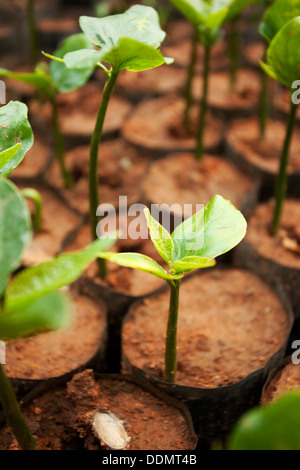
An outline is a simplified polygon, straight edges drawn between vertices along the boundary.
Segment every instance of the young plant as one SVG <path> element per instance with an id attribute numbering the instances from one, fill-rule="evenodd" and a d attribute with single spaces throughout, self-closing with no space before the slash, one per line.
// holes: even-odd
<path id="1" fill-rule="evenodd" d="M 45 99 L 51 104 L 52 110 L 53 132 L 56 152 L 60 165 L 66 188 L 70 188 L 72 184 L 71 176 L 65 165 L 64 156 L 65 151 L 63 138 L 60 128 L 57 101 L 57 94 L 64 93 L 73 90 L 85 84 L 90 77 L 93 71 L 93 67 L 84 67 L 80 69 L 71 71 L 62 63 L 52 62 L 48 71 L 47 65 L 43 63 L 39 64 L 32 73 L 18 73 L 0 68 L 0 76 L 9 77 L 33 86 L 41 95 Z M 74 34 L 64 40 L 61 46 L 56 52 L 57 57 L 63 57 L 66 53 L 83 48 L 91 48 L 92 46 L 89 40 L 82 34 Z"/>
<path id="2" fill-rule="evenodd" d="M 22 254 L 31 237 L 30 215 L 23 196 L 14 184 L 7 179 L 11 172 L 22 160 L 33 143 L 33 134 L 27 119 L 27 108 L 24 104 L 17 102 L 11 102 L 0 109 L 0 248 L 0 340 L 5 341 L 34 335 L 44 331 L 54 330 L 64 325 L 68 322 L 70 314 L 70 303 L 68 295 L 60 292 L 60 288 L 68 285 L 75 281 L 82 273 L 86 266 L 96 258 L 98 253 L 110 247 L 114 242 L 116 235 L 112 234 L 109 238 L 96 240 L 89 247 L 77 252 L 59 255 L 52 260 L 34 267 L 21 270 L 18 274 L 14 273 L 21 265 Z M 10 382 L 6 376 L 4 370 L 0 364 L 0 401 L 10 426 L 21 448 L 25 450 L 31 450 L 36 449 L 36 444 L 29 428 L 22 414 Z"/>
<path id="3" fill-rule="evenodd" d="M 223 254 L 235 247 L 243 238 L 246 232 L 246 222 L 243 216 L 231 203 L 217 194 L 202 210 L 186 220 L 173 231 L 172 235 L 150 215 L 149 209 L 145 209 L 146 216 L 151 239 L 156 249 L 162 258 L 168 265 L 169 271 L 166 270 L 148 256 L 136 253 L 100 253 L 100 257 L 114 262 L 122 266 L 133 268 L 152 274 L 167 281 L 170 287 L 169 313 L 166 337 L 165 354 L 165 380 L 172 383 L 176 382 L 177 358 L 177 325 L 179 305 L 179 293 L 180 283 L 185 273 L 191 272 L 195 269 L 215 266 L 214 258 Z"/>
<path id="4" fill-rule="evenodd" d="M 284 25 L 295 17 L 300 16 L 300 4 L 298 0 L 276 0 L 265 12 L 259 27 L 260 32 L 267 42 L 268 45 Z M 260 113 L 260 125 L 261 135 L 263 138 L 265 134 L 266 124 L 268 113 L 268 82 L 267 80 L 268 76 L 263 69 L 262 72 L 262 87 Z"/>
<path id="5" fill-rule="evenodd" d="M 82 30 L 86 37 L 98 48 L 97 50 L 83 49 L 74 52 L 68 53 L 59 61 L 64 63 L 71 71 L 92 67 L 100 67 L 106 75 L 106 80 L 90 147 L 89 176 L 90 219 L 92 238 L 96 237 L 97 218 L 96 214 L 99 203 L 98 196 L 98 152 L 102 137 L 103 126 L 108 105 L 114 90 L 120 72 L 126 69 L 134 72 L 152 69 L 166 63 L 172 63 L 171 59 L 166 59 L 158 49 L 165 37 L 165 33 L 160 29 L 158 14 L 153 8 L 135 4 L 124 13 L 103 18 L 96 18 L 84 16 L 80 17 L 79 22 Z M 101 277 L 105 277 L 106 271 L 105 261 L 101 260 Z M 111 64 L 109 71 L 103 63 Z M 57 60 L 56 56 L 46 55 L 52 59 Z"/>
<path id="6" fill-rule="evenodd" d="M 277 176 L 275 192 L 275 205 L 271 229 L 271 235 L 276 236 L 279 230 L 283 205 L 286 196 L 287 184 L 287 170 L 290 145 L 295 125 L 298 101 L 292 98 L 295 90 L 295 85 L 300 78 L 300 71 L 299 67 L 300 61 L 300 50 L 298 46 L 300 38 L 300 15 L 285 24 L 273 38 L 267 51 L 267 64 L 261 62 L 261 66 L 268 75 L 289 89 L 291 93 L 291 105 L 289 117 L 287 125 L 286 135 L 281 154 L 280 163 L 280 168 Z"/>
<path id="7" fill-rule="evenodd" d="M 203 76 L 202 100 L 199 114 L 196 138 L 196 151 L 195 155 L 197 160 L 201 160 L 204 152 L 204 143 L 203 145 L 207 107 L 207 101 L 209 85 L 210 62 L 211 50 L 214 45 L 219 41 L 222 36 L 222 26 L 226 23 L 234 18 L 248 5 L 258 0 L 169 0 L 193 25 L 195 29 L 193 41 L 191 60 L 188 72 L 188 76 L 185 94 L 186 98 L 186 108 L 184 118 L 184 124 L 187 129 L 189 126 L 189 119 L 190 108 L 192 101 L 192 94 L 191 89 L 193 78 L 195 71 L 197 41 L 203 45 L 205 50 Z"/>

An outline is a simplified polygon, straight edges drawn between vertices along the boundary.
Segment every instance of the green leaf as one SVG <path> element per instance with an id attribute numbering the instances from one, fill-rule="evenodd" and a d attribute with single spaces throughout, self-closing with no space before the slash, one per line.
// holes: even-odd
<path id="1" fill-rule="evenodd" d="M 30 219 L 30 214 L 23 198 L 13 183 L 6 179 L 0 178 L 0 297 L 4 293 L 9 275 L 19 266 L 21 256 L 23 251 L 31 236 Z"/>
<path id="2" fill-rule="evenodd" d="M 174 254 L 174 261 L 179 261 L 188 256 L 198 256 L 212 259 L 230 250 L 238 244 L 245 237 L 247 224 L 242 214 L 233 206 L 231 202 L 216 194 L 203 210 L 199 211 L 176 228 L 172 234 L 175 249 Z"/>
<path id="3" fill-rule="evenodd" d="M 299 431 L 300 413 L 300 392 L 291 392 L 280 398 L 274 403 L 266 407 L 255 408 L 244 415 L 237 423 L 230 437 L 228 445 L 229 450 L 300 450 L 300 435 Z"/>
<path id="4" fill-rule="evenodd" d="M 299 46 L 300 36 L 300 16 L 288 22 L 276 35 L 271 42 L 267 51 L 267 59 L 268 65 L 263 67 L 267 74 L 274 78 L 282 84 L 286 86 L 291 90 L 293 82 L 300 79 L 300 50 Z"/>
<path id="5" fill-rule="evenodd" d="M 70 318 L 70 302 L 67 296 L 58 292 L 54 292 L 40 297 L 27 306 L 15 310 L 8 313 L 5 310 L 0 313 L 0 338 L 5 341 L 18 338 L 32 336 L 43 332 L 55 330 L 68 325 Z"/>
<path id="6" fill-rule="evenodd" d="M 152 217 L 148 208 L 145 208 L 144 211 L 146 217 L 151 239 L 156 249 L 161 256 L 168 264 L 170 266 L 172 265 L 174 250 L 174 246 L 173 241 L 169 232 L 158 222 Z"/>
<path id="7" fill-rule="evenodd" d="M 110 63 L 114 69 L 119 71 L 126 70 L 137 72 L 152 69 L 164 64 L 170 64 L 174 60 L 167 58 L 165 58 L 160 51 L 150 46 L 129 38 L 121 38 L 117 47 L 112 49 L 102 57 L 102 61 Z"/>
<path id="8" fill-rule="evenodd" d="M 64 57 L 65 64 L 68 69 L 78 69 L 80 70 L 84 68 L 91 67 L 95 67 L 97 63 L 101 60 L 103 54 L 101 52 L 94 50 L 83 49 L 73 52 L 67 53 Z M 58 62 L 53 62 L 56 63 Z"/>
<path id="9" fill-rule="evenodd" d="M 299 0 L 276 0 L 266 11 L 264 15 L 261 23 L 259 28 L 262 35 L 270 42 L 280 30 L 283 26 L 295 17 L 300 16 L 300 5 Z"/>
<path id="10" fill-rule="evenodd" d="M 10 161 L 11 161 L 21 147 L 22 145 L 22 143 L 18 143 L 14 145 L 6 150 L 4 150 L 1 152 L 0 153 L 0 170 Z"/>
<path id="11" fill-rule="evenodd" d="M 149 257 L 141 254 L 135 253 L 109 253 L 105 252 L 98 255 L 100 257 L 111 261 L 121 266 L 132 268 L 154 275 L 159 278 L 167 280 L 173 280 L 180 279 L 183 275 L 170 275 L 157 263 Z"/>
<path id="12" fill-rule="evenodd" d="M 75 281 L 83 272 L 87 265 L 93 261 L 99 253 L 111 247 L 116 239 L 116 234 L 111 238 L 105 238 L 94 241 L 91 245 L 84 249 L 76 252 L 59 255 L 52 260 L 31 268 L 25 269 L 17 275 L 10 283 L 6 291 L 5 302 L 5 308 L 8 312 L 13 309 L 19 308 L 23 305 L 27 305 L 35 299 L 43 295 L 54 291 Z"/>
<path id="13" fill-rule="evenodd" d="M 35 88 L 41 92 L 49 98 L 53 97 L 56 91 L 53 85 L 52 79 L 49 74 L 44 71 L 43 67 L 37 66 L 34 72 L 28 73 L 22 73 L 12 72 L 4 68 L 0 68 L 0 76 L 8 77 L 22 82 L 27 84 Z"/>
<path id="14" fill-rule="evenodd" d="M 209 258 L 205 258 L 197 256 L 188 256 L 183 258 L 179 261 L 175 261 L 174 264 L 174 268 L 177 273 L 188 272 L 189 272 L 196 269 L 202 268 L 206 268 L 210 267 L 215 266 L 216 262 L 215 260 Z"/>
<path id="15" fill-rule="evenodd" d="M 93 44 L 100 48 L 101 54 L 98 60 L 102 60 L 111 64 L 116 71 L 120 71 L 124 69 L 135 71 L 146 70 L 160 65 L 164 63 L 169 63 L 169 59 L 164 59 L 161 53 L 157 50 L 160 46 L 165 37 L 165 32 L 161 30 L 159 22 L 159 17 L 156 11 L 151 7 L 140 5 L 134 5 L 122 14 L 114 15 L 103 18 L 96 18 L 84 16 L 80 17 L 80 25 L 83 31 Z"/>
<path id="16" fill-rule="evenodd" d="M 50 65 L 50 74 L 55 85 L 60 92 L 67 92 L 75 89 L 85 84 L 93 73 L 95 63 L 82 63 L 80 67 L 76 67 L 80 70 L 70 71 L 66 65 L 55 61 L 52 61 Z M 60 48 L 55 51 L 54 55 L 59 58 L 63 58 L 65 55 L 74 51 L 84 50 L 85 54 L 94 53 L 93 46 L 92 44 L 84 34 L 80 33 L 69 36 L 64 40 Z"/>
<path id="17" fill-rule="evenodd" d="M 28 109 L 26 105 L 17 101 L 10 101 L 8 104 L 0 108 L 0 176 L 6 176 L 10 175 L 14 168 L 18 166 L 23 159 L 28 150 L 32 147 L 34 139 L 32 130 L 28 120 Z"/>

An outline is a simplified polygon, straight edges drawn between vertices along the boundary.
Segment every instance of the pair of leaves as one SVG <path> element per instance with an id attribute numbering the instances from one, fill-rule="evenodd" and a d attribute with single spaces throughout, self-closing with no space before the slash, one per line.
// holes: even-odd
<path id="1" fill-rule="evenodd" d="M 6 77 L 12 78 L 32 86 L 38 90 L 49 99 L 53 99 L 57 92 L 68 92 L 80 87 L 86 83 L 93 72 L 94 67 L 88 66 L 83 67 L 78 70 L 71 71 L 66 67 L 64 63 L 58 62 L 52 62 L 50 65 L 50 70 L 47 70 L 47 64 L 38 64 L 33 73 L 19 73 L 0 68 L 0 75 Z M 66 54 L 79 49 L 91 50 L 93 46 L 84 34 L 80 33 L 72 35 L 65 39 L 60 47 L 55 53 L 58 58 L 62 57 Z"/>
<path id="2" fill-rule="evenodd" d="M 261 62 L 262 67 L 268 75 L 292 90 L 294 82 L 300 79 L 300 51 L 299 47 L 300 35 L 300 15 L 284 25 L 272 40 L 267 51 L 267 64 Z"/>
<path id="3" fill-rule="evenodd" d="M 300 15 L 300 5 L 299 0 L 276 0 L 266 11 L 264 15 L 261 23 L 259 29 L 261 34 L 270 42 L 280 30 L 283 27 L 291 20 L 296 17 Z"/>
<path id="4" fill-rule="evenodd" d="M 133 71 L 139 71 L 151 69 L 159 66 L 165 63 L 171 63 L 172 59 L 165 58 L 158 49 L 165 37 L 165 33 L 160 29 L 158 14 L 153 8 L 141 5 L 134 5 L 122 14 L 113 15 L 103 18 L 97 18 L 82 16 L 79 21 L 82 30 L 86 36 L 99 50 L 83 49 L 65 54 L 63 58 L 65 65 L 70 69 L 80 70 L 85 67 L 94 67 L 101 62 L 105 62 L 111 64 L 113 70 L 117 73 L 125 69 Z M 49 56 L 50 57 L 55 60 L 55 57 Z"/>
<path id="5" fill-rule="evenodd" d="M 28 120 L 28 110 L 26 105 L 17 101 L 12 101 L 0 108 L 0 176 L 9 176 L 13 170 L 15 168 L 20 164 L 28 150 L 32 147 L 34 139 L 32 130 Z"/>
<path id="6" fill-rule="evenodd" d="M 148 209 L 144 209 L 151 239 L 160 255 L 169 266 L 170 274 L 150 257 L 135 253 L 101 253 L 100 257 L 110 260 L 124 266 L 137 269 L 154 275 L 167 281 L 178 280 L 182 278 L 184 273 L 200 268 L 215 266 L 215 257 L 225 253 L 230 250 L 242 240 L 246 232 L 246 222 L 243 216 L 231 203 L 220 196 L 216 195 L 203 209 L 185 221 L 175 229 L 172 235 L 153 218 Z"/>
<path id="7" fill-rule="evenodd" d="M 275 403 L 266 407 L 255 408 L 244 415 L 237 423 L 230 437 L 228 445 L 228 450 L 300 450 L 300 436 L 299 431 L 300 409 L 300 396 L 299 392 L 291 392 L 279 398 Z"/>

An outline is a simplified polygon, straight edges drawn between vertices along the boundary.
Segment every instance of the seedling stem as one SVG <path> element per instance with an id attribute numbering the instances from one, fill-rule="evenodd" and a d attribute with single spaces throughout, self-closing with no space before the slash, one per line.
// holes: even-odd
<path id="1" fill-rule="evenodd" d="M 296 121 L 297 106 L 291 100 L 291 108 L 288 122 L 287 131 L 284 143 L 280 161 L 280 169 L 277 177 L 275 190 L 275 194 L 276 200 L 274 212 L 271 232 L 273 236 L 277 235 L 279 228 L 283 205 L 285 199 L 287 186 L 287 169 L 289 156 L 289 152 L 292 136 Z"/>
<path id="2" fill-rule="evenodd" d="M 179 298 L 179 294 L 180 280 L 169 281 L 170 291 L 169 316 L 168 319 L 166 340 L 165 357 L 165 380 L 171 383 L 175 383 L 176 379 L 177 365 L 177 328 L 178 320 Z"/>
<path id="3" fill-rule="evenodd" d="M 118 73 L 112 70 L 109 75 L 104 88 L 102 98 L 97 117 L 96 123 L 91 141 L 89 165 L 89 187 L 90 209 L 90 221 L 92 240 L 97 238 L 96 230 L 97 226 L 97 218 L 96 214 L 99 203 L 98 196 L 98 156 L 99 146 L 102 140 L 103 126 L 109 102 L 114 90 L 117 81 Z M 105 260 L 99 259 L 100 275 L 102 279 L 106 277 L 106 265 Z"/>
<path id="4" fill-rule="evenodd" d="M 185 129 L 188 134 L 190 130 L 190 112 L 192 101 L 192 87 L 193 79 L 195 74 L 195 70 L 197 57 L 197 46 L 199 40 L 196 29 L 192 41 L 192 47 L 190 61 L 188 69 L 188 73 L 187 80 L 184 93 L 186 105 L 183 120 L 183 124 Z"/>
<path id="5" fill-rule="evenodd" d="M 198 123 L 197 138 L 196 155 L 196 159 L 200 161 L 202 159 L 204 150 L 204 141 L 203 143 L 204 138 L 205 122 L 207 109 L 207 105 L 208 91 L 209 82 L 210 62 L 211 46 L 205 46 L 204 70 L 203 73 L 203 83 L 202 100 L 200 114 Z"/>
<path id="6" fill-rule="evenodd" d="M 37 450 L 36 443 L 26 421 L 25 420 L 22 414 L 13 389 L 10 382 L 6 376 L 4 371 L 2 365 L 0 365 L 0 398 L 8 423 L 11 428 L 14 435 L 22 450 Z"/>

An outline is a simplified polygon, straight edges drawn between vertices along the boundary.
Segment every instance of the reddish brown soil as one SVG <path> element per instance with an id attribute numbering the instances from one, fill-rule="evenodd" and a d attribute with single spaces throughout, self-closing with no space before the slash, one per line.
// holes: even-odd
<path id="1" fill-rule="evenodd" d="M 273 210 L 274 202 L 272 201 L 259 205 L 253 215 L 249 220 L 246 240 L 253 245 L 259 254 L 282 265 L 299 269 L 300 267 L 300 230 L 299 226 L 300 206 L 299 201 L 294 200 L 286 200 L 284 204 L 281 223 L 281 227 L 277 236 L 273 238 L 270 234 L 270 227 L 273 215 Z"/>
<path id="2" fill-rule="evenodd" d="M 142 200 L 142 177 L 147 171 L 149 164 L 149 159 L 145 157 L 134 148 L 127 144 L 121 139 L 116 139 L 112 141 L 102 142 L 99 154 L 98 174 L 99 184 L 99 200 L 103 204 L 110 203 L 117 209 L 119 206 L 119 196 L 127 196 L 127 201 L 129 206 Z M 70 172 L 73 178 L 73 186 L 71 190 L 65 190 L 58 161 L 54 160 L 50 169 L 47 173 L 48 182 L 54 187 L 58 188 L 68 202 L 69 205 L 79 211 L 85 213 L 89 213 L 89 189 L 88 184 L 89 162 L 89 146 L 81 146 L 73 149 L 66 153 L 65 158 L 66 165 Z"/>
<path id="3" fill-rule="evenodd" d="M 139 104 L 123 125 L 122 132 L 126 140 L 144 149 L 152 150 L 155 157 L 155 151 L 180 151 L 193 150 L 196 146 L 194 134 L 189 135 L 182 131 L 182 122 L 185 105 L 185 101 L 181 98 L 175 95 L 169 95 L 164 97 L 152 100 L 147 100 Z M 221 121 L 213 117 L 208 112 L 206 124 L 206 131 L 204 137 L 204 144 L 206 148 L 216 148 L 222 139 L 223 135 L 223 125 Z M 198 107 L 196 104 L 191 111 L 191 122 L 196 123 L 199 111 Z"/>
<path id="4" fill-rule="evenodd" d="M 5 82 L 7 95 L 7 103 L 11 100 L 27 99 L 31 98 L 36 95 L 36 90 L 31 86 L 14 79 L 4 77 L 0 77 Z M 12 71 L 18 73 L 27 73 L 32 72 L 32 67 L 25 65 L 21 65 L 13 68 L 12 67 Z M 1 66 L 5 68 L 9 69 L 9 64 L 1 62 Z"/>
<path id="5" fill-rule="evenodd" d="M 126 97 L 130 97 L 134 99 L 139 98 L 144 98 L 147 96 L 153 96 L 180 92 L 184 87 L 186 79 L 186 72 L 183 70 L 179 70 L 173 66 L 163 65 L 162 66 L 149 70 L 134 73 L 130 71 L 123 71 L 118 78 L 118 90 L 121 90 Z"/>
<path id="6" fill-rule="evenodd" d="M 36 264 L 46 260 L 56 255 L 62 250 L 63 244 L 67 236 L 72 233 L 81 222 L 81 217 L 70 209 L 51 191 L 43 187 L 35 185 L 29 185 L 39 191 L 42 197 L 42 221 L 41 232 L 34 234 L 32 240 L 26 248 L 23 254 L 23 263 L 27 266 Z M 34 208 L 32 201 L 28 200 L 28 205 L 33 213 Z"/>
<path id="7" fill-rule="evenodd" d="M 39 450 L 100 450 L 100 444 L 94 436 L 92 430 L 91 421 L 93 413 L 98 409 L 109 409 L 125 422 L 125 429 L 131 440 L 129 446 L 129 450 L 191 450 L 195 448 L 195 442 L 184 415 L 182 411 L 168 404 L 124 378 L 103 377 L 95 382 L 92 371 L 87 370 L 75 376 L 65 387 L 57 388 L 34 400 L 24 411 L 25 416 L 36 438 Z M 0 447 L 4 450 L 14 450 L 19 449 L 9 429 L 5 428 L 0 433 Z"/>
<path id="8" fill-rule="evenodd" d="M 249 193 L 253 190 L 254 184 L 252 179 L 228 161 L 218 157 L 205 155 L 202 162 L 196 161 L 193 154 L 185 153 L 181 153 L 172 155 L 152 163 L 149 173 L 144 182 L 144 189 L 147 200 L 154 204 L 161 204 L 162 202 L 170 206 L 174 204 L 193 204 L 193 210 L 197 204 L 207 204 L 215 194 L 219 194 L 228 199 L 238 208 L 242 208 Z"/>
<path id="9" fill-rule="evenodd" d="M 98 302 L 96 303 L 87 297 L 80 295 L 79 296 L 73 288 L 71 291 L 73 302 L 72 319 L 70 325 L 61 330 L 41 334 L 37 336 L 10 342 L 6 344 L 6 364 L 5 369 L 8 376 L 13 377 L 31 379 L 46 379 L 50 377 L 55 377 L 66 373 L 84 364 L 93 357 L 106 333 L 106 311 L 104 306 Z"/>
<path id="10" fill-rule="evenodd" d="M 243 50 L 244 58 L 248 64 L 255 67 L 259 67 L 260 61 L 264 60 L 264 55 L 266 50 L 266 46 L 265 45 L 262 41 L 257 41 L 259 42 L 254 42 L 246 45 Z"/>
<path id="11" fill-rule="evenodd" d="M 285 87 L 278 85 L 277 89 L 277 93 L 274 94 L 274 108 L 281 113 L 284 114 L 284 115 L 286 119 L 290 111 L 291 105 L 291 93 L 289 89 Z M 297 114 L 297 118 L 299 122 L 300 116 L 300 112 L 299 107 L 298 105 Z M 297 91 L 296 88 L 295 91 Z"/>
<path id="12" fill-rule="evenodd" d="M 277 351 L 285 341 L 288 330 L 288 321 L 284 308 L 277 297 L 264 282 L 250 272 L 234 269 L 220 271 L 216 268 L 191 278 L 182 284 L 180 294 L 178 333 L 178 370 L 176 383 L 183 385 L 207 388 L 212 388 L 234 383 L 256 370 L 264 366 L 269 357 Z M 164 356 L 164 347 L 168 312 L 169 292 L 167 291 L 155 297 L 145 299 L 141 304 L 132 310 L 124 325 L 122 337 L 123 350 L 130 363 L 144 370 L 158 378 L 163 380 Z M 148 327 L 155 324 L 155 328 Z"/>
<path id="13" fill-rule="evenodd" d="M 209 83 L 208 103 L 215 108 L 225 110 L 228 112 L 232 110 L 237 110 L 245 112 L 255 111 L 258 104 L 258 100 L 261 88 L 261 81 L 258 73 L 250 69 L 240 69 L 238 72 L 235 88 L 231 90 L 230 76 L 227 71 L 210 74 Z M 194 97 L 199 100 L 202 95 L 202 78 L 199 76 L 194 79 L 193 89 Z"/>
<path id="14" fill-rule="evenodd" d="M 167 28 L 165 28 L 166 34 L 167 32 L 166 38 L 164 43 L 165 45 L 174 44 L 179 44 L 183 41 L 188 38 L 191 38 L 193 34 L 193 29 L 194 29 L 191 23 L 184 20 L 173 20 L 168 23 Z"/>
<path id="15" fill-rule="evenodd" d="M 279 373 L 275 377 L 268 386 L 265 391 L 263 397 L 263 403 L 266 404 L 275 401 L 283 395 L 289 392 L 294 391 L 300 391 L 300 369 L 299 365 L 296 365 L 291 362 Z"/>
<path id="16" fill-rule="evenodd" d="M 272 174 L 277 174 L 279 168 L 280 156 L 286 132 L 286 128 L 283 122 L 277 121 L 269 121 L 266 128 L 266 134 L 264 139 L 260 138 L 259 124 L 257 118 L 251 118 L 235 122 L 228 131 L 227 136 L 227 140 L 230 146 L 235 153 L 239 154 L 241 159 L 245 159 L 249 163 L 258 169 L 268 172 Z M 293 135 L 290 151 L 288 170 L 289 174 L 300 170 L 300 160 L 299 156 L 300 142 L 300 137 L 296 130 Z"/>
<path id="17" fill-rule="evenodd" d="M 34 146 L 30 149 L 21 163 L 18 167 L 14 169 L 13 173 L 13 177 L 32 178 L 36 177 L 42 174 L 44 170 L 49 164 L 52 156 L 52 152 L 50 148 L 48 143 L 36 134 L 34 138 Z"/>
<path id="18" fill-rule="evenodd" d="M 59 94 L 58 99 L 58 103 L 61 128 L 63 134 L 69 136 L 86 138 L 90 138 L 94 130 L 97 115 L 99 107 L 101 101 L 102 89 L 101 85 L 95 82 L 90 82 L 83 87 L 73 91 Z M 110 101 L 107 112 L 103 130 L 104 134 L 118 131 L 131 108 L 131 104 L 127 101 L 114 95 Z M 32 114 L 39 123 L 48 129 L 51 122 L 52 116 L 51 106 L 47 103 L 42 105 L 37 101 L 30 102 L 30 109 Z"/>
<path id="19" fill-rule="evenodd" d="M 174 58 L 174 67 L 181 67 L 185 69 L 189 66 L 191 53 L 192 43 L 191 38 L 174 45 L 168 46 L 163 48 L 164 55 L 170 57 Z M 225 48 L 223 43 L 217 43 L 214 47 L 212 51 L 211 64 L 210 63 L 211 70 L 218 70 L 223 69 L 228 66 L 228 57 L 226 53 Z M 204 56 L 204 50 L 203 46 L 199 43 L 197 50 L 197 54 L 196 71 L 199 72 L 203 70 Z"/>

